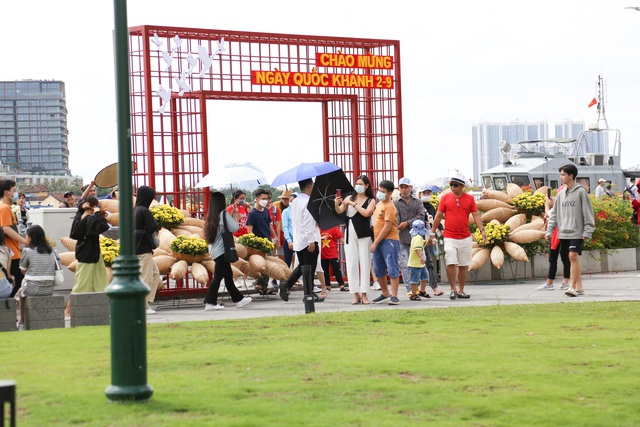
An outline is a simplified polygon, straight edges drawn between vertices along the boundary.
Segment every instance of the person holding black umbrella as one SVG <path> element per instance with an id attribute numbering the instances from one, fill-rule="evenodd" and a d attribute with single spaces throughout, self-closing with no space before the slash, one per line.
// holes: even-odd
<path id="1" fill-rule="evenodd" d="M 302 275 L 302 266 L 310 265 L 312 273 L 316 271 L 319 252 L 319 243 L 321 239 L 319 227 L 307 207 L 314 184 L 311 178 L 299 181 L 300 195 L 290 204 L 293 233 L 293 248 L 297 255 L 300 264 L 294 269 L 287 281 L 279 283 L 279 295 L 284 301 L 288 301 L 290 290 L 296 282 Z M 314 301 L 321 302 L 324 300 L 316 297 Z"/>

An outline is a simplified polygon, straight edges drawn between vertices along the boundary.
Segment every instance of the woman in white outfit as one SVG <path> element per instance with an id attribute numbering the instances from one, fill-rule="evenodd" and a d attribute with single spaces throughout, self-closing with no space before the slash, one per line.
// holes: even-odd
<path id="1" fill-rule="evenodd" d="M 344 251 L 346 260 L 346 269 L 350 293 L 354 294 L 353 304 L 369 304 L 368 293 L 370 288 L 371 254 L 369 249 L 372 242 L 373 232 L 371 226 L 371 217 L 375 208 L 375 200 L 369 178 L 365 175 L 361 175 L 356 180 L 354 188 L 356 192 L 344 199 L 340 197 L 335 197 L 335 207 L 338 214 L 346 211 L 347 220 Z"/>

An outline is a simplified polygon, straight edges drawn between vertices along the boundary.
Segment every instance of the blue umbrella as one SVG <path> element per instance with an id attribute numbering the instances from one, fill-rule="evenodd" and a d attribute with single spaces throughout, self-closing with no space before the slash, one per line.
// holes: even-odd
<path id="1" fill-rule="evenodd" d="M 439 187 L 435 185 L 429 185 L 430 188 L 433 193 L 438 193 L 442 191 L 442 188 Z"/>
<path id="2" fill-rule="evenodd" d="M 338 170 L 340 167 L 330 162 L 317 162 L 315 163 L 302 163 L 299 165 L 282 173 L 275 177 L 271 184 L 272 187 L 276 187 L 287 184 L 294 183 Z"/>

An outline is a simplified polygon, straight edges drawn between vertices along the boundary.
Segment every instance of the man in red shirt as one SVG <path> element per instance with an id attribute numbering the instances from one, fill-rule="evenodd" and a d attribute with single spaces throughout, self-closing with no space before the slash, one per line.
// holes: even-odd
<path id="1" fill-rule="evenodd" d="M 473 196 L 463 192 L 467 182 L 462 174 L 456 174 L 449 182 L 451 192 L 443 195 L 439 203 L 437 213 L 433 223 L 430 235 L 430 244 L 435 242 L 435 233 L 444 215 L 445 218 L 444 231 L 445 260 L 447 275 L 451 289 L 450 300 L 458 298 L 467 299 L 471 297 L 463 291 L 469 266 L 472 259 L 472 240 L 469 225 L 469 214 L 471 213 L 478 228 L 481 232 L 483 239 L 487 239 Z M 458 291 L 456 291 L 456 272 L 458 283 Z"/>

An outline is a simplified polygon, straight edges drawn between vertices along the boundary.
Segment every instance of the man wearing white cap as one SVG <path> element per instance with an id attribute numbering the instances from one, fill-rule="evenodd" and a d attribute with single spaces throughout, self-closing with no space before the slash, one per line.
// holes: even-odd
<path id="1" fill-rule="evenodd" d="M 595 194 L 596 198 L 599 198 L 605 195 L 606 195 L 605 186 L 607 181 L 603 178 L 601 178 L 600 177 L 598 186 L 596 188 Z"/>
<path id="2" fill-rule="evenodd" d="M 482 238 L 486 239 L 484 228 L 473 196 L 463 192 L 467 182 L 462 174 L 456 174 L 449 181 L 451 192 L 443 195 L 439 203 L 437 213 L 430 234 L 430 244 L 435 242 L 435 233 L 444 215 L 446 218 L 444 232 L 445 260 L 447 275 L 451 289 L 450 299 L 454 300 L 458 298 L 466 299 L 471 298 L 464 291 L 468 267 L 471 263 L 472 257 L 472 241 L 469 226 L 469 214 L 471 213 L 478 228 L 482 234 Z M 458 288 L 456 291 L 456 274 L 457 273 Z"/>

